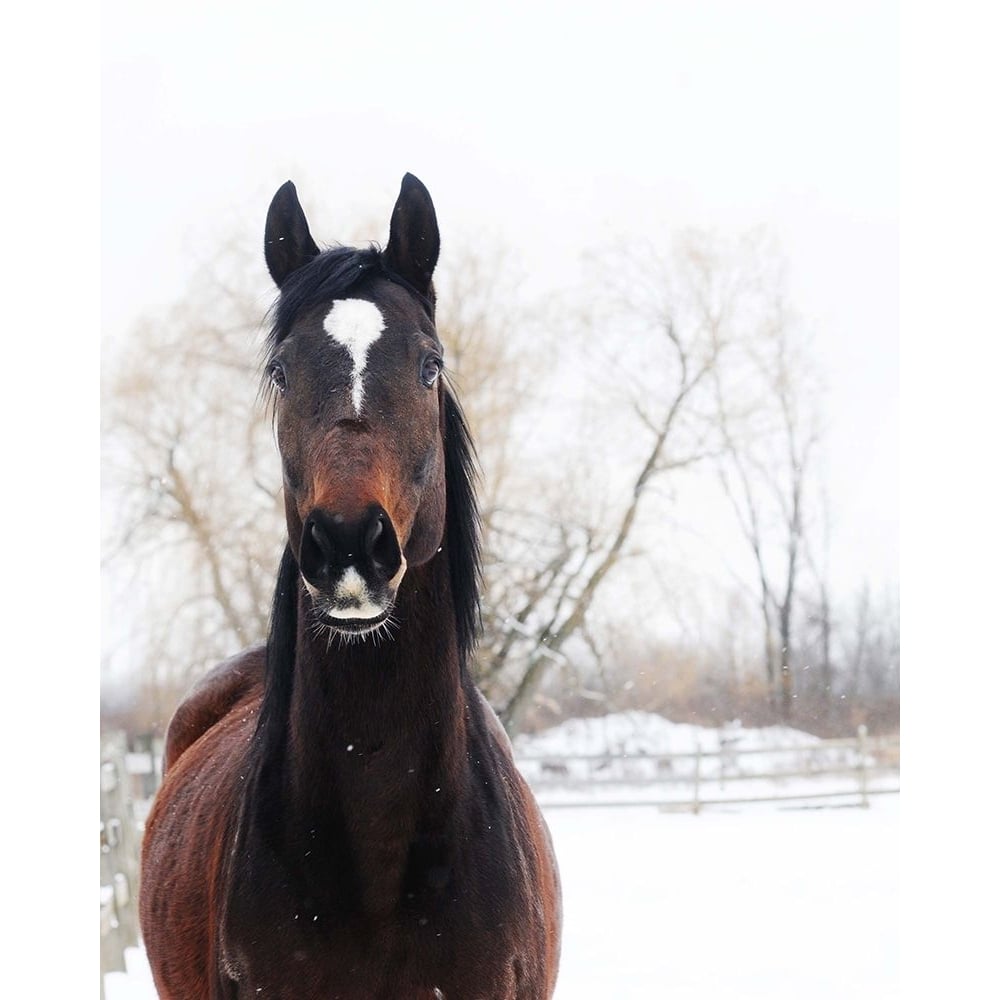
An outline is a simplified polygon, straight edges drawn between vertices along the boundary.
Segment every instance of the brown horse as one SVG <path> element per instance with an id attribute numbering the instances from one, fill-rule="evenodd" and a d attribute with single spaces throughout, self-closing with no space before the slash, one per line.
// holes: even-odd
<path id="1" fill-rule="evenodd" d="M 318 249 L 290 181 L 281 187 L 270 205 L 265 232 L 265 262 L 279 289 L 265 362 L 283 471 L 288 541 L 278 574 L 267 643 L 216 667 L 184 700 L 168 727 L 165 779 L 148 819 L 142 858 L 141 926 L 157 989 L 163 999 L 507 1000 L 551 997 L 558 965 L 561 907 L 557 869 L 545 821 L 513 761 L 507 734 L 471 680 L 468 668 L 478 620 L 479 547 L 472 450 L 463 417 L 443 373 L 443 349 L 435 329 L 432 277 L 440 246 L 430 194 L 416 178 L 406 174 L 391 220 L 387 247 Z"/>

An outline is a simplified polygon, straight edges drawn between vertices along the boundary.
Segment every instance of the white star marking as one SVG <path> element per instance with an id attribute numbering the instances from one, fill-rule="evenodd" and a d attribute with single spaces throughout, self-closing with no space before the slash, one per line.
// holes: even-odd
<path id="1" fill-rule="evenodd" d="M 379 309 L 370 301 L 359 299 L 343 299 L 334 302 L 324 321 L 324 330 L 335 343 L 347 349 L 352 359 L 352 400 L 356 414 L 360 417 L 364 394 L 363 379 L 368 351 L 385 329 L 384 319 Z"/>

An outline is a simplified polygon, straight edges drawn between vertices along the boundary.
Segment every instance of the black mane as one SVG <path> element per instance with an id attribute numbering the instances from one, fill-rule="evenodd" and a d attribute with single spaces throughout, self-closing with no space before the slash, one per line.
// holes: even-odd
<path id="1" fill-rule="evenodd" d="M 446 386 L 444 392 L 445 429 L 444 434 L 447 512 L 445 530 L 452 594 L 455 607 L 460 661 L 464 669 L 475 647 L 480 620 L 479 590 L 481 570 L 480 521 L 475 490 L 476 464 L 474 446 L 460 406 L 450 387 Z"/>
<path id="2" fill-rule="evenodd" d="M 364 249 L 342 246 L 326 250 L 290 274 L 283 284 L 279 296 L 271 310 L 272 322 L 265 349 L 272 352 L 287 337 L 299 314 L 327 301 L 343 297 L 373 273 L 384 274 L 380 248 L 374 245 Z"/>

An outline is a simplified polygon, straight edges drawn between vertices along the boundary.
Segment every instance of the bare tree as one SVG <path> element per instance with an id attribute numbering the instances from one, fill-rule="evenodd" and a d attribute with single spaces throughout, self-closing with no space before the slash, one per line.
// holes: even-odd
<path id="1" fill-rule="evenodd" d="M 763 660 L 770 689 L 779 700 L 782 716 L 790 718 L 793 698 L 793 626 L 807 527 L 807 508 L 816 475 L 814 461 L 820 440 L 819 385 L 801 343 L 795 339 L 795 325 L 778 286 L 765 300 L 756 335 L 740 343 L 740 363 L 727 373 L 728 380 L 713 372 L 718 423 L 724 443 L 724 452 L 718 464 L 719 477 L 751 552 L 756 575 L 763 639 Z"/>
<path id="2" fill-rule="evenodd" d="M 658 479 L 672 479 L 721 451 L 717 417 L 713 409 L 713 374 L 725 364 L 734 343 L 741 335 L 742 312 L 757 289 L 742 272 L 753 270 L 741 256 L 707 258 L 697 237 L 678 239 L 671 254 L 662 257 L 650 246 L 617 251 L 611 266 L 601 261 L 603 300 L 594 304 L 589 325 L 613 351 L 597 367 L 617 388 L 607 396 L 619 419 L 625 414 L 631 440 L 643 445 L 632 449 L 635 462 L 630 478 L 623 483 L 616 511 L 613 500 L 599 521 L 569 526 L 560 518 L 548 559 L 539 562 L 518 603 L 503 602 L 505 631 L 483 668 L 492 679 L 521 644 L 520 667 L 502 715 L 509 730 L 516 731 L 542 682 L 568 642 L 582 630 L 598 594 L 614 570 L 629 555 L 642 505 Z M 656 545 L 648 537 L 638 547 L 644 552 Z"/>
<path id="3" fill-rule="evenodd" d="M 436 326 L 446 350 L 447 368 L 466 416 L 482 470 L 479 500 L 484 529 L 488 538 L 496 509 L 503 504 L 509 487 L 519 434 L 524 435 L 530 425 L 517 417 L 532 406 L 540 378 L 540 366 L 532 362 L 544 333 L 538 309 L 523 302 L 518 292 L 518 274 L 510 253 L 501 243 L 487 247 L 458 244 L 442 260 L 435 278 L 437 290 Z"/>
<path id="4" fill-rule="evenodd" d="M 899 684 L 899 633 L 897 596 L 889 592 L 876 599 L 870 586 L 866 580 L 854 597 L 853 605 L 844 615 L 844 627 L 841 631 L 840 641 L 843 659 L 842 694 L 855 705 L 890 696 L 898 696 Z"/>
<path id="5" fill-rule="evenodd" d="M 114 582 L 107 588 L 111 599 L 124 590 L 145 593 L 147 602 L 129 623 L 133 674 L 148 684 L 178 688 L 209 665 L 262 638 L 266 630 L 271 578 L 280 550 L 280 476 L 274 460 L 270 421 L 256 402 L 257 364 L 255 336 L 271 297 L 257 264 L 234 240 L 197 276 L 184 300 L 164 312 L 138 322 L 104 378 L 102 406 L 105 504 L 110 510 L 105 562 Z"/>

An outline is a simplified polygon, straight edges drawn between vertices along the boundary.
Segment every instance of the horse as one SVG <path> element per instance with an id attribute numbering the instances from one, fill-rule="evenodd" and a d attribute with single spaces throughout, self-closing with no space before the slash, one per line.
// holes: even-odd
<path id="1" fill-rule="evenodd" d="M 386 246 L 318 248 L 291 180 L 278 188 L 265 224 L 264 259 L 278 290 L 262 368 L 281 463 L 287 538 L 277 575 L 266 642 L 224 661 L 198 682 L 178 707 L 167 730 L 163 781 L 147 820 L 141 858 L 140 919 L 143 939 L 160 1000 L 313 1000 L 535 1000 L 552 997 L 558 968 L 562 914 L 559 876 L 551 838 L 537 803 L 514 763 L 510 740 L 470 675 L 479 614 L 480 540 L 474 446 L 444 363 L 444 350 L 436 329 L 433 274 L 441 247 L 435 210 L 426 186 L 409 173 L 402 180 Z"/>

